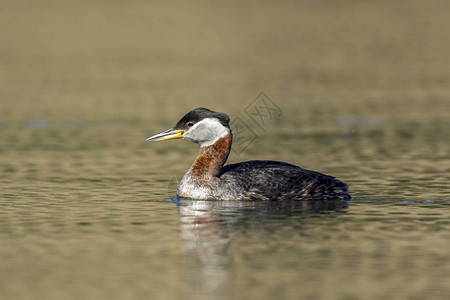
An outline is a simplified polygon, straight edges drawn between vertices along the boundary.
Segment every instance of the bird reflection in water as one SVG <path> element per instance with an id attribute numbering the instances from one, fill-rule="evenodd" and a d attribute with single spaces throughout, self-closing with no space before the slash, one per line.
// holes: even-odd
<path id="1" fill-rule="evenodd" d="M 180 233 L 183 240 L 183 249 L 193 263 L 189 268 L 189 273 L 195 272 L 195 276 L 190 276 L 190 280 L 195 280 L 191 283 L 199 291 L 217 299 L 223 291 L 230 287 L 230 277 L 228 273 L 231 257 L 227 252 L 233 241 L 233 233 L 262 229 L 269 233 L 274 233 L 285 224 L 291 218 L 295 216 L 330 212 L 341 213 L 346 211 L 348 201 L 342 200 L 304 201 L 223 201 L 196 200 L 181 198 L 174 199 L 177 205 L 181 223 Z"/>

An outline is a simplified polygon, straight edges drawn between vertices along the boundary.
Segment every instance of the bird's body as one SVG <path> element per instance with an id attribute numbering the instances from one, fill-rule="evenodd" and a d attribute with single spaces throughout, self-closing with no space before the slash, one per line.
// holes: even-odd
<path id="1" fill-rule="evenodd" d="M 287 199 L 300 200 L 350 199 L 346 184 L 332 177 L 317 172 L 304 169 L 294 165 L 283 162 L 258 160 L 225 165 L 231 148 L 232 136 L 228 116 L 202 108 L 197 108 L 185 115 L 173 128 L 151 137 L 146 140 L 164 140 L 176 138 L 182 138 L 199 144 L 200 148 L 198 156 L 191 167 L 181 180 L 177 192 L 177 196 L 181 197 L 208 200 L 282 200 Z"/>

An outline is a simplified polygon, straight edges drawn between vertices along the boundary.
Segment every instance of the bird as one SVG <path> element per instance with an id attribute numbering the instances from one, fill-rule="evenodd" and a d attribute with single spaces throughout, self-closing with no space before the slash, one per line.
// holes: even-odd
<path id="1" fill-rule="evenodd" d="M 231 149 L 232 141 L 232 131 L 229 124 L 230 119 L 226 114 L 210 110 L 206 108 L 197 108 L 190 111 L 179 120 L 174 127 L 147 138 L 146 141 L 163 141 L 175 139 L 181 139 L 198 144 L 199 148 L 198 155 L 190 168 L 180 181 L 177 191 L 177 198 L 184 198 L 204 200 L 245 201 L 306 200 L 325 200 L 338 199 L 347 200 L 351 198 L 346 184 L 334 177 L 314 171 L 308 170 L 286 162 L 266 160 L 254 160 L 225 165 Z"/>

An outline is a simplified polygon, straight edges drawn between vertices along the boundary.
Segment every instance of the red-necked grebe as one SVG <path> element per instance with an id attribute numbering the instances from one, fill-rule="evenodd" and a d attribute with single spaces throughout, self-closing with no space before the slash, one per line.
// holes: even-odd
<path id="1" fill-rule="evenodd" d="M 199 154 L 191 167 L 181 180 L 177 192 L 177 197 L 207 200 L 281 200 L 285 199 L 302 200 L 350 199 L 346 184 L 330 176 L 304 169 L 288 163 L 276 161 L 263 161 L 259 160 L 243 162 L 224 166 L 230 152 L 232 141 L 232 134 L 229 124 L 229 117 L 222 113 L 215 112 L 205 108 L 197 108 L 188 113 L 172 128 L 150 137 L 145 141 L 161 141 L 180 138 L 200 145 Z"/>

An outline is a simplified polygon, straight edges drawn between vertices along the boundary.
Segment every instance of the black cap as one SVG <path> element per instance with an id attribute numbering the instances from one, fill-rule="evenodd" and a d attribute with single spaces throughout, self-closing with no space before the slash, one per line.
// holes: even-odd
<path id="1" fill-rule="evenodd" d="M 196 108 L 187 113 L 186 115 L 181 118 L 175 126 L 174 129 L 185 129 L 189 127 L 188 123 L 192 123 L 194 124 L 206 118 L 214 118 L 218 119 L 223 126 L 228 127 L 229 127 L 229 121 L 230 121 L 229 117 L 225 114 L 217 112 L 212 111 L 206 108 Z"/>

